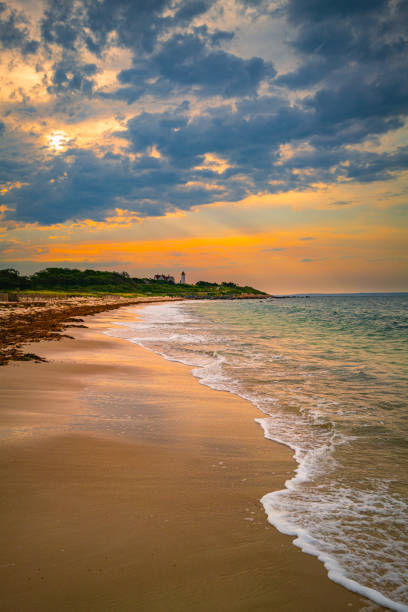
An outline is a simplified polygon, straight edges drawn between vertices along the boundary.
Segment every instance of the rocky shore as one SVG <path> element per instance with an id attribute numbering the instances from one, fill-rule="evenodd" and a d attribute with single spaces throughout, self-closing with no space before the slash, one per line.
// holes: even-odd
<path id="1" fill-rule="evenodd" d="M 30 297 L 22 298 L 17 302 L 6 302 L 0 303 L 0 365 L 5 365 L 10 361 L 44 361 L 45 359 L 34 353 L 24 351 L 23 345 L 30 342 L 38 342 L 42 340 L 59 340 L 64 337 L 72 337 L 65 333 L 67 329 L 77 327 L 86 327 L 83 323 L 82 316 L 93 314 L 135 304 L 168 301 L 175 301 L 181 299 L 167 296 L 145 298 L 141 297 L 131 299 L 118 296 L 90 297 L 55 297 L 44 299 Z"/>

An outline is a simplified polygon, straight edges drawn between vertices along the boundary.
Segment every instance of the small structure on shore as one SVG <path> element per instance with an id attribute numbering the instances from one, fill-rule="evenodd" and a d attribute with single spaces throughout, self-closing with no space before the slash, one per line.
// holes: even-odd
<path id="1" fill-rule="evenodd" d="M 171 283 L 175 283 L 175 281 L 174 277 L 170 275 L 161 274 L 157 274 L 154 276 L 154 280 L 167 282 Z"/>
<path id="2" fill-rule="evenodd" d="M 180 284 L 186 284 L 186 280 L 185 273 L 183 270 L 181 273 Z"/>
<path id="3" fill-rule="evenodd" d="M 18 302 L 19 300 L 18 296 L 16 294 L 10 293 L 0 293 L 0 302 Z"/>

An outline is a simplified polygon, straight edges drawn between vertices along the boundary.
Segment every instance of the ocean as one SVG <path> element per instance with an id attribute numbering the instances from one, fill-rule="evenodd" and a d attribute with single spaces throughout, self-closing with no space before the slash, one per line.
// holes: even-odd
<path id="1" fill-rule="evenodd" d="M 362 294 L 301 297 L 285 299 L 179 302 L 151 305 L 135 312 L 135 322 L 126 322 L 119 332 L 109 331 L 156 352 L 166 358 L 192 366 L 192 374 L 209 387 L 234 393 L 252 402 L 259 410 L 260 435 L 292 448 L 298 469 L 282 490 L 270 493 L 265 481 L 265 494 L 261 500 L 269 522 L 282 532 L 295 537 L 294 544 L 305 552 L 316 556 L 324 563 L 330 579 L 392 610 L 408 610 L 408 294 Z"/>

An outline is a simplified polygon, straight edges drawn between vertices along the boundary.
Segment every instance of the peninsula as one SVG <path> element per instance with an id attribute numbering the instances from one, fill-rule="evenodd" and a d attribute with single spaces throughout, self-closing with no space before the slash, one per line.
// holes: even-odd
<path id="1" fill-rule="evenodd" d="M 154 278 L 133 278 L 125 272 L 120 273 L 116 272 L 59 268 L 48 268 L 29 276 L 24 276 L 14 269 L 0 269 L 0 365 L 5 365 L 11 361 L 40 361 L 44 358 L 35 352 L 25 350 L 22 346 L 29 342 L 38 342 L 42 340 L 58 340 L 64 337 L 72 337 L 66 333 L 67 328 L 84 327 L 81 317 L 119 308 L 149 302 L 191 299 L 244 299 L 265 298 L 269 295 L 249 286 L 241 287 L 232 282 L 215 283 L 200 281 L 193 285 L 185 282 L 185 273 L 182 274 L 182 282 L 176 284 L 172 276 L 158 275 Z"/>

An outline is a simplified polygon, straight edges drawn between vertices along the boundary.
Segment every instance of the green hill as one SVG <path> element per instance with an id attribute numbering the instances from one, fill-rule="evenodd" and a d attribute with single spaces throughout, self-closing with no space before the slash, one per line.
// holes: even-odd
<path id="1" fill-rule="evenodd" d="M 0 291 L 8 291 L 30 293 L 54 293 L 92 295 L 113 294 L 139 296 L 160 296 L 164 295 L 191 298 L 218 298 L 241 297 L 245 295 L 252 295 L 267 296 L 265 293 L 248 286 L 243 287 L 231 282 L 224 282 L 220 284 L 203 281 L 198 281 L 195 285 L 185 284 L 178 284 L 146 278 L 131 277 L 128 273 L 60 268 L 45 268 L 29 276 L 20 275 L 18 271 L 13 269 L 6 269 L 0 270 Z"/>

